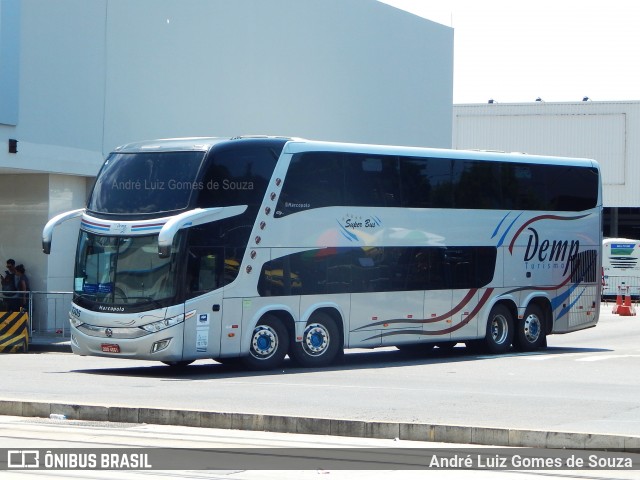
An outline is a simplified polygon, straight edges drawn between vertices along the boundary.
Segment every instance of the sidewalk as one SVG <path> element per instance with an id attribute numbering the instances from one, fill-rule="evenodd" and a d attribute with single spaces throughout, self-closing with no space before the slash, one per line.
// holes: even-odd
<path id="1" fill-rule="evenodd" d="M 49 333 L 33 333 L 29 340 L 29 352 L 58 352 L 71 353 L 70 340 L 70 333 L 67 329 L 64 336 L 63 334 Z"/>

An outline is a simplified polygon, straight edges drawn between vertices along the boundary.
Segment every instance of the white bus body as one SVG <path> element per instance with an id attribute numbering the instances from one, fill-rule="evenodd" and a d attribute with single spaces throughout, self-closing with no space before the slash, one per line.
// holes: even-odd
<path id="1" fill-rule="evenodd" d="M 43 232 L 43 249 L 49 253 L 54 226 L 71 217 L 82 215 L 76 262 L 73 303 L 70 314 L 72 350 L 77 354 L 153 360 L 180 366 L 202 358 L 223 360 L 241 357 L 250 368 L 276 368 L 287 354 L 304 367 L 330 364 L 347 348 L 394 346 L 409 350 L 450 347 L 459 342 L 496 354 L 510 349 L 531 350 L 546 346 L 546 336 L 595 326 L 599 316 L 601 257 L 601 184 L 598 164 L 591 160 L 417 148 L 315 142 L 296 139 L 258 137 L 230 139 L 175 139 L 133 144 L 119 148 L 106 159 L 86 209 L 65 213 L 49 221 Z"/>
<path id="2" fill-rule="evenodd" d="M 624 295 L 628 294 L 635 298 L 640 297 L 640 241 L 636 240 L 620 238 L 607 238 L 603 240 L 603 266 L 604 282 L 602 295 L 608 297 L 613 297 L 619 294 Z"/>

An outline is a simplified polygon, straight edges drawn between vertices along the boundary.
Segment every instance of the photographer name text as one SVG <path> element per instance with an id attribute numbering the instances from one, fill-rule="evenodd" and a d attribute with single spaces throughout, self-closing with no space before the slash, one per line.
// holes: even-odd
<path id="1" fill-rule="evenodd" d="M 196 181 L 179 181 L 175 180 L 163 181 L 148 181 L 150 180 L 138 181 L 131 180 L 123 181 L 113 181 L 110 187 L 114 190 L 212 190 L 254 190 L 254 183 L 251 181 L 243 181 L 225 179 L 221 181 L 208 180 L 208 182 Z"/>

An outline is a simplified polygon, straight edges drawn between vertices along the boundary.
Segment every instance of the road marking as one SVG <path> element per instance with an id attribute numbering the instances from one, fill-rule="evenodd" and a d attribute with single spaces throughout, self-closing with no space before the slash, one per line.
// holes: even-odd
<path id="1" fill-rule="evenodd" d="M 622 358 L 640 358 L 640 355 L 636 354 L 616 355 L 617 354 L 610 355 L 606 355 L 598 355 L 590 356 L 578 359 L 575 361 L 590 362 L 608 360 Z"/>
<path id="2" fill-rule="evenodd" d="M 585 355 L 583 352 L 579 353 L 548 353 L 540 352 L 542 353 L 537 353 L 533 355 L 527 356 L 523 356 L 522 358 L 527 360 L 534 361 L 543 361 L 555 359 L 560 358 L 564 358 L 580 356 Z"/>

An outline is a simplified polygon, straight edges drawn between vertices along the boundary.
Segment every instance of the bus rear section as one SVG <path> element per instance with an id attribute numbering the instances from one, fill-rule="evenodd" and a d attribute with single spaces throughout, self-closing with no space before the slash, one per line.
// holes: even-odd
<path id="1" fill-rule="evenodd" d="M 621 238 L 607 238 L 603 240 L 603 268 L 604 282 L 602 296 L 606 298 L 612 298 L 618 295 L 631 295 L 632 298 L 640 298 L 640 240 Z"/>

